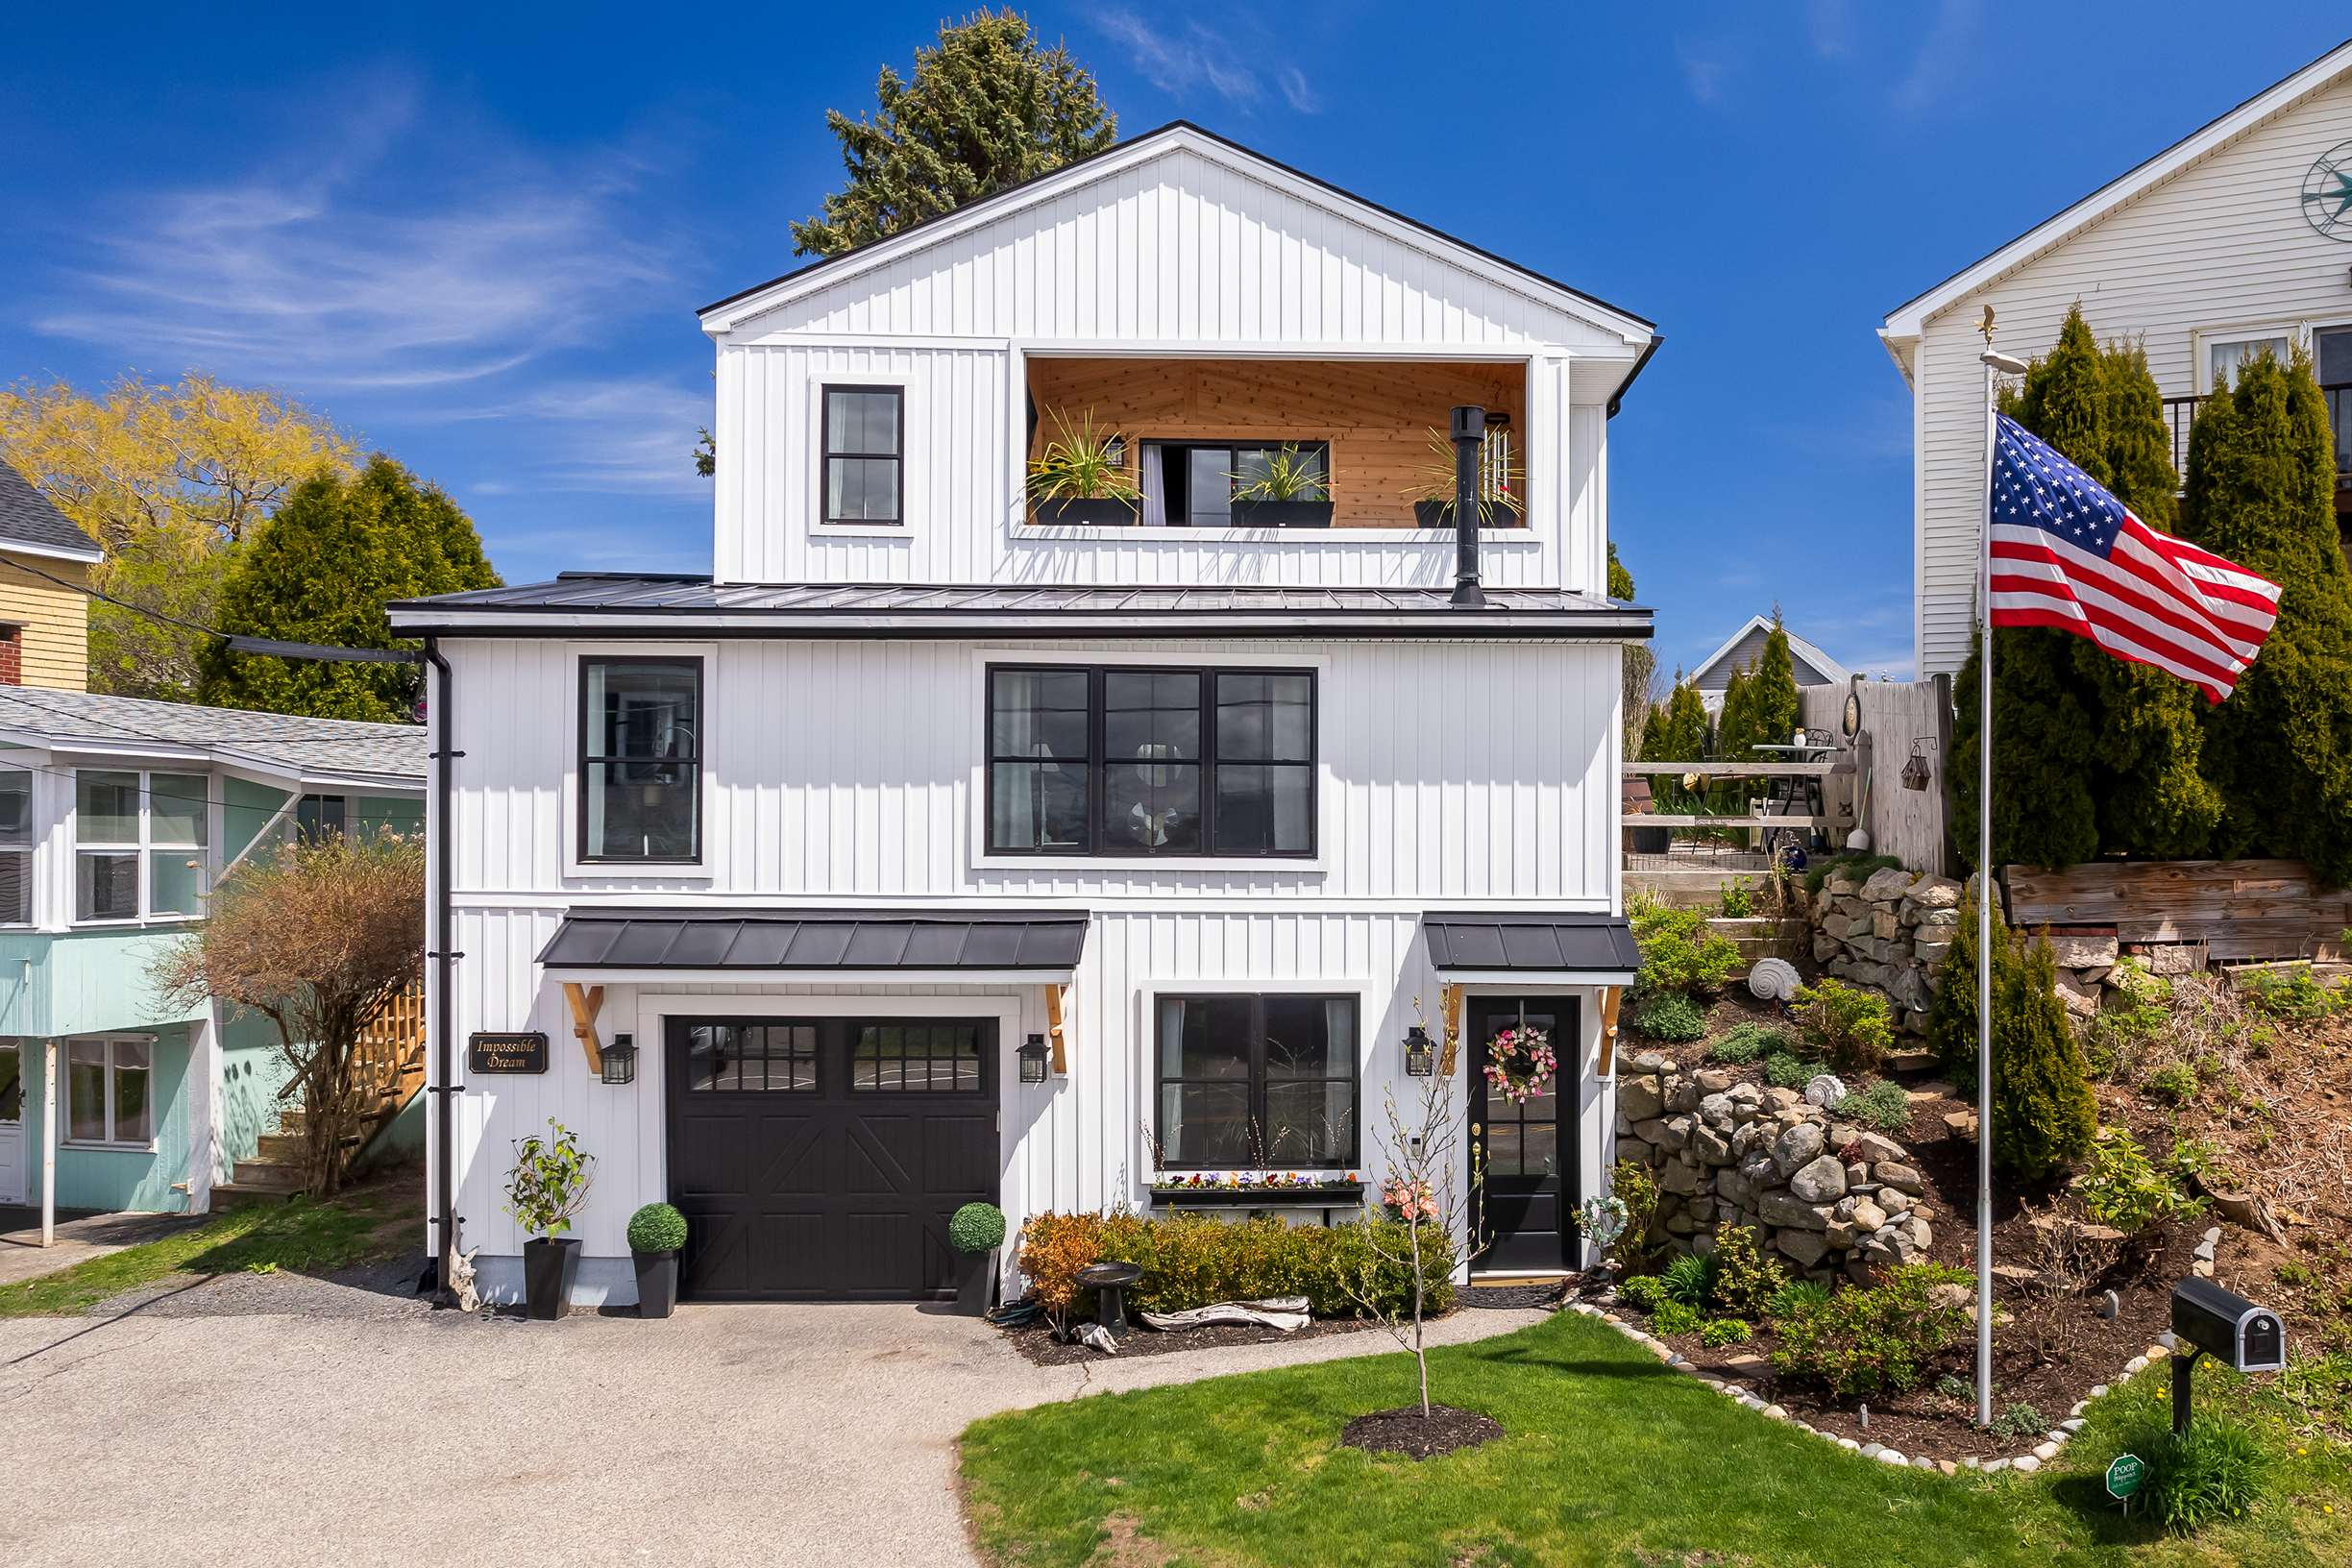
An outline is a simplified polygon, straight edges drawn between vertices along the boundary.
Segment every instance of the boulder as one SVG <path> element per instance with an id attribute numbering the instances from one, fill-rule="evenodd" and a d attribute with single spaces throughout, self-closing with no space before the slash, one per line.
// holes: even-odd
<path id="1" fill-rule="evenodd" d="M 1963 898 L 1962 885 L 1954 879 L 1938 875 L 1923 875 L 1911 884 L 1904 894 L 1904 901 L 1925 911 L 1956 911 Z"/>
<path id="2" fill-rule="evenodd" d="M 1916 965 L 1899 968 L 1886 986 L 1889 996 L 1899 1009 L 1906 1013 L 1924 1013 L 1931 1004 L 1932 998 L 1925 970 Z"/>
<path id="3" fill-rule="evenodd" d="M 2056 972 L 2055 990 L 2069 1014 L 2083 1017 L 2096 1017 L 2100 1004 L 2100 988 L 2095 984 L 2086 986 L 2068 969 L 2062 968 Z"/>
<path id="4" fill-rule="evenodd" d="M 1821 1156 L 1825 1147 L 1825 1136 L 1821 1127 L 1810 1122 L 1801 1122 L 1784 1129 L 1775 1140 L 1771 1159 L 1782 1176 L 1787 1176 Z"/>
<path id="5" fill-rule="evenodd" d="M 1753 1184 L 1736 1170 L 1727 1167 L 1716 1171 L 1714 1179 L 1715 1190 L 1723 1201 L 1736 1205 L 1749 1205 L 1752 1203 L 1755 1189 Z"/>
<path id="6" fill-rule="evenodd" d="M 1653 1145 L 1664 1145 L 1666 1141 L 1665 1121 L 1659 1118 L 1652 1118 L 1631 1124 L 1630 1137 Z"/>
<path id="7" fill-rule="evenodd" d="M 1838 956 L 1842 950 L 1840 939 L 1824 930 L 1815 935 L 1812 942 L 1812 955 L 1816 963 L 1825 964 Z"/>
<path id="8" fill-rule="evenodd" d="M 1715 1067 L 1699 1070 L 1693 1077 L 1703 1095 L 1727 1092 L 1736 1081 L 1735 1073 L 1727 1068 Z"/>
<path id="9" fill-rule="evenodd" d="M 1873 1170 L 1875 1180 L 1884 1187 L 1891 1188 L 1915 1198 L 1924 1192 L 1923 1175 L 1914 1167 L 1892 1159 L 1880 1159 L 1874 1162 Z"/>
<path id="10" fill-rule="evenodd" d="M 1673 1149 L 1681 1149 L 1689 1143 L 1698 1126 L 1696 1118 L 1686 1114 L 1667 1116 L 1658 1122 L 1659 1136 L 1652 1140 Z"/>
<path id="11" fill-rule="evenodd" d="M 1632 1067 L 1635 1072 L 1654 1075 L 1677 1070 L 1675 1062 L 1654 1051 L 1643 1051 L 1633 1058 Z"/>
<path id="12" fill-rule="evenodd" d="M 1730 1143 L 1722 1135 L 1707 1127 L 1700 1126 L 1692 1131 L 1687 1140 L 1687 1153 L 1709 1166 L 1728 1165 L 1733 1158 Z"/>
<path id="13" fill-rule="evenodd" d="M 1790 1176 L 1789 1191 L 1797 1198 L 1809 1205 L 1831 1204 L 1846 1194 L 1848 1184 L 1846 1168 L 1834 1155 L 1823 1154 L 1801 1167 Z"/>
<path id="14" fill-rule="evenodd" d="M 1756 1211 L 1765 1223 L 1777 1227 L 1824 1232 L 1832 1219 L 1829 1206 L 1808 1204 L 1796 1197 L 1791 1189 L 1775 1188 L 1763 1191 L 1760 1195 Z"/>
<path id="15" fill-rule="evenodd" d="M 1694 1078 L 1669 1074 L 1661 1080 L 1662 1091 L 1669 1110 L 1678 1112 L 1696 1111 L 1702 1099 L 1702 1090 Z"/>
<path id="16" fill-rule="evenodd" d="M 1666 1162 L 1660 1172 L 1658 1184 L 1662 1191 L 1683 1195 L 1695 1194 L 1701 1189 L 1703 1179 L 1700 1169 L 1683 1158 Z"/>
<path id="17" fill-rule="evenodd" d="M 2105 968 L 2117 962 L 2119 948 L 2117 937 L 2113 934 L 2099 935 L 2058 930 L 2038 934 L 2034 940 L 2037 945 L 2046 945 L 2051 951 L 2055 963 L 2060 969 Z"/>
<path id="18" fill-rule="evenodd" d="M 1767 1090 L 1764 1098 L 1765 1102 L 1776 1110 L 1794 1108 L 1802 1102 L 1802 1095 L 1797 1090 L 1776 1086 Z"/>
<path id="19" fill-rule="evenodd" d="M 1783 1229 L 1774 1233 L 1774 1246 L 1802 1268 L 1809 1268 L 1821 1262 L 1830 1249 L 1831 1244 L 1822 1234 L 1802 1229 Z"/>
<path id="20" fill-rule="evenodd" d="M 2193 972 L 2195 952 L 2191 946 L 2180 944 L 2167 944 L 2149 947 L 2146 951 L 2145 961 L 2149 973 L 2160 976 L 2175 976 Z"/>
<path id="21" fill-rule="evenodd" d="M 1862 1131 L 1850 1139 L 1852 1156 L 1875 1164 L 1882 1162 L 1901 1162 L 1908 1158 L 1907 1151 L 1885 1137 L 1874 1131 Z"/>
<path id="22" fill-rule="evenodd" d="M 1645 1074 L 1620 1079 L 1617 1090 L 1619 1115 L 1629 1122 L 1637 1123 L 1658 1117 L 1667 1107 L 1657 1077 Z"/>
<path id="23" fill-rule="evenodd" d="M 1873 873 L 1861 888 L 1860 896 L 1870 902 L 1890 904 L 1899 901 L 1917 880 L 1917 874 L 1901 868 L 1886 868 Z"/>
<path id="24" fill-rule="evenodd" d="M 1890 1186 L 1884 1186 L 1874 1196 L 1874 1200 L 1882 1211 L 1891 1215 L 1901 1213 L 1911 1209 L 1914 1201 L 1910 1195 Z"/>
<path id="25" fill-rule="evenodd" d="M 1888 909 L 1880 909 L 1874 914 L 1871 930 L 1871 934 L 1881 941 L 1892 942 L 1901 934 L 1901 925 L 1896 911 Z"/>
<path id="26" fill-rule="evenodd" d="M 1953 931 L 1959 926 L 1961 919 L 1959 911 L 1955 908 L 1928 908 L 1923 910 L 1917 924 L 1917 930 L 1923 935 L 1929 931 Z"/>
<path id="27" fill-rule="evenodd" d="M 1702 1098 L 1696 1107 L 1698 1115 L 1704 1124 L 1720 1132 L 1729 1132 L 1735 1124 L 1736 1115 L 1734 1103 L 1727 1093 L 1712 1093 Z"/>
<path id="28" fill-rule="evenodd" d="M 1777 1184 L 1782 1177 L 1772 1155 L 1765 1150 L 1759 1150 L 1743 1158 L 1739 1164 L 1739 1174 L 1752 1188 L 1759 1190 L 1764 1187 Z"/>
<path id="29" fill-rule="evenodd" d="M 1824 1234 L 1827 1248 L 1843 1252 L 1849 1251 L 1858 1244 L 1863 1232 L 1850 1220 L 1833 1219 L 1826 1228 Z"/>

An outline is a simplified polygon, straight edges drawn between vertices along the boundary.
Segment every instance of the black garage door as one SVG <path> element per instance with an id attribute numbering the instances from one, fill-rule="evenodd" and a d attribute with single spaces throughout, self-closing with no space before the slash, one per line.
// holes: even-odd
<path id="1" fill-rule="evenodd" d="M 673 1200 L 689 1220 L 681 1293 L 702 1299 L 919 1299 L 953 1292 L 947 1219 L 964 1202 L 996 1200 L 998 1169 L 995 1086 L 996 1024 L 988 1018 L 672 1018 L 668 1031 L 669 1156 Z"/>

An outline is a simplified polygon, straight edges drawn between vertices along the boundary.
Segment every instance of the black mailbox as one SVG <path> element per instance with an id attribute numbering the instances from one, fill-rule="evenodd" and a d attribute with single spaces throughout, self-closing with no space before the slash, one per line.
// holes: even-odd
<path id="1" fill-rule="evenodd" d="M 2286 1365 L 2283 1325 L 2274 1311 L 2260 1307 L 2204 1278 L 2194 1277 L 2177 1283 L 2171 1297 L 2171 1326 L 2178 1338 L 2213 1356 L 2235 1370 L 2246 1372 L 2281 1370 Z"/>

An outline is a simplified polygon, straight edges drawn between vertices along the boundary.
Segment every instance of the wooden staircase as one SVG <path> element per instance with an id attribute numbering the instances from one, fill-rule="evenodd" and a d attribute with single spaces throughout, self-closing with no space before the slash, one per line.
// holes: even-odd
<path id="1" fill-rule="evenodd" d="M 355 1125 L 345 1136 L 337 1157 L 348 1165 L 418 1092 L 427 1076 L 422 986 L 396 998 L 361 1036 L 354 1070 L 369 1088 Z M 258 1137 L 255 1156 L 235 1162 L 230 1182 L 211 1188 L 211 1208 L 214 1213 L 249 1203 L 281 1201 L 304 1189 L 307 1111 L 296 1104 L 281 1111 L 278 1131 Z"/>

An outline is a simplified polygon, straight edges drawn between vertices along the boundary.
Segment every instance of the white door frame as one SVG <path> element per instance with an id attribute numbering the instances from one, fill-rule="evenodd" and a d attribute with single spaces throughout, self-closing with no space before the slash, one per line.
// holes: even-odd
<path id="1" fill-rule="evenodd" d="M 15 1118 L 0 1117 L 0 1204 L 23 1204 L 27 1194 L 28 1154 L 24 1115 L 24 1091 L 29 1083 L 28 1067 L 19 1042 L 0 1041 L 0 1052 L 13 1052 L 17 1058 L 18 1105 Z"/>

